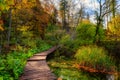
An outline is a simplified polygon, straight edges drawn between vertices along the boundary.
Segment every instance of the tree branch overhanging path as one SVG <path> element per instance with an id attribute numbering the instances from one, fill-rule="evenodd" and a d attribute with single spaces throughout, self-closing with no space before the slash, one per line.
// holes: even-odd
<path id="1" fill-rule="evenodd" d="M 27 63 L 24 69 L 24 73 L 22 75 L 19 79 L 20 80 L 39 80 L 37 79 L 42 80 L 56 80 L 57 79 L 55 75 L 51 72 L 49 67 L 46 62 L 46 59 L 47 55 L 48 55 L 53 52 L 59 47 L 57 46 L 55 46 L 46 51 L 36 54 L 32 57 L 27 60 Z"/>

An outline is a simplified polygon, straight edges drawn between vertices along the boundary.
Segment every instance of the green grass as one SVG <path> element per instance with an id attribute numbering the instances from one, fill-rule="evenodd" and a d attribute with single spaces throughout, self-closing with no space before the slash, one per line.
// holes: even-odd
<path id="1" fill-rule="evenodd" d="M 85 66 L 91 66 L 97 69 L 100 68 L 108 70 L 106 71 L 110 71 L 114 70 L 115 64 L 111 57 L 107 55 L 107 51 L 106 51 L 102 48 L 95 46 L 83 46 L 79 48 L 75 55 L 75 57 L 78 61 L 80 65 L 81 64 Z"/>

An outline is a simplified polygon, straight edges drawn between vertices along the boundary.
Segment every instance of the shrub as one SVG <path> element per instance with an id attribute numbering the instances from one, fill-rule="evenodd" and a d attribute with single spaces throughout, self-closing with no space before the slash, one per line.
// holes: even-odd
<path id="1" fill-rule="evenodd" d="M 61 46 L 62 45 L 60 53 L 62 53 L 67 56 L 72 57 L 72 55 L 74 51 L 74 41 L 72 40 L 70 35 L 68 34 L 64 34 L 64 37 L 63 35 L 60 41 Z"/>
<path id="2" fill-rule="evenodd" d="M 102 48 L 95 46 L 84 46 L 80 48 L 78 48 L 80 49 L 76 52 L 75 57 L 79 62 L 79 64 L 86 66 L 91 67 L 98 69 L 100 68 L 105 69 L 108 71 L 109 69 L 110 71 L 114 69 L 113 68 L 115 65 L 114 61 L 111 59 L 112 58 L 108 56 L 106 51 Z"/>
<path id="3" fill-rule="evenodd" d="M 70 45 L 71 43 L 70 35 L 66 35 L 62 36 L 62 37 L 60 41 L 61 44 L 66 45 Z"/>
<path id="4" fill-rule="evenodd" d="M 94 38 L 95 34 L 96 27 L 94 27 L 96 26 L 90 23 L 81 23 L 76 29 L 77 34 L 76 38 L 79 42 L 81 44 L 89 44 L 93 43 Z"/>
<path id="5" fill-rule="evenodd" d="M 101 39 L 102 41 L 104 38 L 104 29 L 103 28 L 99 28 L 99 36 L 95 36 L 96 29 L 96 25 L 95 25 L 91 23 L 83 23 L 85 22 L 81 23 L 81 24 L 77 26 L 76 31 L 76 39 L 75 39 L 77 44 L 82 45 L 94 44 L 93 43 L 94 39 L 97 38 Z"/>
<path id="6" fill-rule="evenodd" d="M 54 45 L 54 44 L 58 44 L 59 41 L 57 40 L 60 40 L 61 36 L 63 33 L 63 31 L 59 28 L 61 27 L 51 24 L 49 24 L 46 29 L 45 39 L 51 44 Z"/>

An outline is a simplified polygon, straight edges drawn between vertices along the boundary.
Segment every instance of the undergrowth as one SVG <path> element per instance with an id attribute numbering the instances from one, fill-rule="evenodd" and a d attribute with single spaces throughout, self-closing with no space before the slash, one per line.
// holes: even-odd
<path id="1" fill-rule="evenodd" d="M 111 57 L 107 55 L 107 50 L 106 52 L 103 48 L 95 46 L 82 46 L 82 48 L 81 46 L 77 52 L 76 51 L 75 57 L 79 63 L 80 65 L 92 67 L 99 70 L 111 71 L 115 71 L 115 63 Z"/>
<path id="2" fill-rule="evenodd" d="M 21 74 L 22 74 L 24 67 L 26 63 L 27 58 L 31 57 L 32 56 L 36 53 L 41 52 L 50 48 L 51 46 L 46 43 L 43 41 L 39 41 L 37 45 L 39 45 L 35 48 L 33 48 L 26 50 L 25 51 L 23 47 L 20 51 L 12 51 L 6 55 L 1 55 L 0 58 L 0 80 L 18 80 L 18 79 L 20 75 Z"/>

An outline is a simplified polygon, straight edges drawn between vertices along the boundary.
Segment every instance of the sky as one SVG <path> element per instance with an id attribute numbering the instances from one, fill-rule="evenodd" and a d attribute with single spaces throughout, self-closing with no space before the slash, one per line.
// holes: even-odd
<path id="1" fill-rule="evenodd" d="M 97 7 L 98 9 L 98 5 L 97 0 L 81 0 L 85 6 L 91 9 L 95 10 Z"/>
<path id="2" fill-rule="evenodd" d="M 85 6 L 85 12 L 89 13 L 90 16 L 90 20 L 91 22 L 96 23 L 96 20 L 95 20 L 95 14 L 93 13 L 99 9 L 99 5 L 98 3 L 97 0 L 72 0 L 77 3 L 79 1 Z M 59 2 L 60 0 L 53 0 L 55 4 L 56 8 L 59 8 Z M 75 12 L 77 10 L 80 10 L 76 8 L 76 9 L 72 10 L 72 12 Z M 80 4 L 77 5 L 79 8 Z M 41 1 L 44 1 L 44 0 L 41 0 Z M 104 0 L 101 1 L 104 1 Z M 47 1 L 47 0 L 46 1 Z M 49 0 L 48 0 L 49 1 Z M 51 1 L 52 1 L 52 0 Z M 69 0 L 68 1 L 69 1 Z"/>
<path id="3" fill-rule="evenodd" d="M 82 0 L 82 1 L 86 7 L 87 8 L 86 11 L 88 11 L 90 14 L 90 19 L 94 24 L 95 20 L 94 17 L 95 19 L 94 11 L 97 10 L 95 11 L 99 10 L 99 2 L 98 4 L 97 0 Z M 120 5 L 120 0 L 117 0 L 117 5 Z M 120 11 L 120 6 L 118 9 L 119 13 Z M 102 0 L 103 3 L 105 0 Z"/>
<path id="4" fill-rule="evenodd" d="M 94 22 L 94 12 L 92 12 L 98 8 L 98 3 L 96 2 L 97 0 L 80 0 L 85 7 L 86 12 L 90 13 L 90 19 L 92 22 Z M 59 5 L 59 0 L 53 0 L 56 3 L 55 5 L 58 8 L 59 6 L 58 5 Z M 79 1 L 79 0 L 73 0 L 76 1 L 77 4 L 77 1 Z M 44 1 L 44 0 L 40 0 L 40 1 Z M 51 1 L 52 1 L 52 0 Z M 79 6 L 79 5 L 78 5 Z M 74 11 L 74 10 L 73 11 Z"/>
<path id="5" fill-rule="evenodd" d="M 85 7 L 86 9 L 85 8 L 86 12 L 88 12 L 90 15 L 90 21 L 94 23 L 96 23 L 95 18 L 94 11 L 98 9 L 99 7 L 99 3 L 98 5 L 97 0 L 81 0 L 81 1 Z"/>

